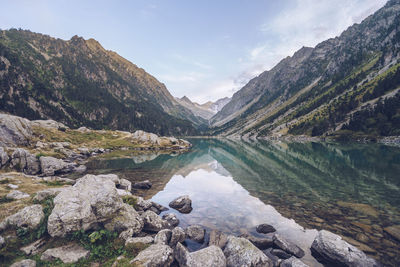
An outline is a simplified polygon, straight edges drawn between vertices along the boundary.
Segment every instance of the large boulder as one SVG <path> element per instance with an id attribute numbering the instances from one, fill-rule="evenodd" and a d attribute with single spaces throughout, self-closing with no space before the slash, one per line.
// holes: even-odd
<path id="1" fill-rule="evenodd" d="M 160 231 L 159 231 L 154 238 L 154 243 L 156 244 L 160 244 L 169 245 L 171 239 L 172 233 L 173 232 L 169 229 L 164 229 Z"/>
<path id="2" fill-rule="evenodd" d="M 163 214 L 162 218 L 168 222 L 171 226 L 172 227 L 178 226 L 180 221 L 179 220 L 175 214 L 173 213 L 166 213 L 164 214 Z"/>
<path id="3" fill-rule="evenodd" d="M 274 262 L 270 259 L 260 250 L 256 247 L 248 240 L 244 238 L 235 237 L 229 235 L 227 243 L 224 249 L 224 253 L 226 257 L 227 261 L 227 266 L 233 266 L 231 267 L 237 266 L 250 267 L 272 267 Z"/>
<path id="4" fill-rule="evenodd" d="M 182 213 L 190 213 L 192 210 L 192 205 L 191 207 L 192 202 L 188 195 L 184 195 L 177 198 L 170 202 L 169 205 L 170 207 L 175 209 Z"/>
<path id="5" fill-rule="evenodd" d="M 37 229 L 44 218 L 44 215 L 42 206 L 38 204 L 35 205 L 29 206 L 28 206 L 24 208 L 16 213 L 4 219 L 0 224 L 0 231 L 7 229 L 9 227 L 25 227 L 29 229 Z"/>
<path id="6" fill-rule="evenodd" d="M 180 243 L 184 242 L 186 238 L 186 234 L 184 230 L 180 227 L 174 227 L 176 228 L 172 229 L 172 233 L 171 238 L 169 244 L 171 247 L 175 247 L 178 243 Z"/>
<path id="7" fill-rule="evenodd" d="M 290 254 L 295 256 L 299 258 L 302 258 L 305 254 L 305 252 L 299 247 L 295 244 L 285 239 L 281 236 L 279 234 L 275 234 L 273 238 L 273 240 L 274 246 L 275 246 Z"/>
<path id="8" fill-rule="evenodd" d="M 62 123 L 52 120 L 35 120 L 30 122 L 30 125 L 34 127 L 46 128 L 53 129 L 69 129 L 69 127 L 68 127 Z"/>
<path id="9" fill-rule="evenodd" d="M 90 252 L 82 247 L 74 243 L 68 245 L 56 248 L 48 249 L 43 253 L 40 259 L 43 261 L 52 261 L 56 259 L 60 259 L 62 262 L 67 264 L 70 263 L 74 263 L 78 261 L 83 258 L 87 258 L 89 256 Z"/>
<path id="10" fill-rule="evenodd" d="M 138 189 L 144 189 L 146 190 L 151 188 L 152 187 L 152 183 L 148 180 L 143 181 L 137 182 L 133 184 L 133 188 Z"/>
<path id="11" fill-rule="evenodd" d="M 4 167 L 8 162 L 9 161 L 9 157 L 7 153 L 3 147 L 0 147 L 0 168 Z"/>
<path id="12" fill-rule="evenodd" d="M 228 236 L 222 232 L 217 230 L 212 230 L 210 233 L 209 244 L 210 246 L 213 245 L 220 247 L 222 249 L 224 248 L 227 242 L 227 238 Z"/>
<path id="13" fill-rule="evenodd" d="M 10 168 L 14 168 L 27 174 L 34 175 L 39 173 L 40 171 L 40 165 L 39 161 L 36 156 L 31 154 L 27 151 L 26 150 L 21 148 L 17 148 L 12 154 Z"/>
<path id="14" fill-rule="evenodd" d="M 135 266 L 156 267 L 166 267 L 170 266 L 174 259 L 173 255 L 173 251 L 168 245 L 158 244 L 154 244 L 139 253 L 130 263 Z"/>
<path id="15" fill-rule="evenodd" d="M 144 223 L 144 225 L 143 229 L 147 231 L 154 232 L 158 232 L 164 229 L 170 228 L 170 226 L 168 222 L 164 220 L 159 216 L 157 214 L 150 210 L 148 210 L 141 215 Z"/>
<path id="16" fill-rule="evenodd" d="M 129 205 L 124 203 L 119 211 L 111 220 L 104 224 L 105 228 L 110 231 L 122 232 L 126 230 L 130 229 L 133 235 L 140 233 L 143 228 L 144 224 L 143 220 L 133 207 Z"/>
<path id="17" fill-rule="evenodd" d="M 355 247 L 343 240 L 340 236 L 325 230 L 321 230 L 316 237 L 312 244 L 311 249 L 313 256 L 323 263 L 327 264 L 331 264 L 343 266 L 354 267 L 370 267 L 379 266 L 375 260 L 368 257 L 361 251 Z"/>
<path id="18" fill-rule="evenodd" d="M 188 238 L 199 243 L 201 243 L 204 241 L 205 235 L 205 230 L 202 226 L 198 225 L 191 225 L 186 228 L 186 234 Z"/>
<path id="19" fill-rule="evenodd" d="M 53 176 L 53 175 L 65 172 L 69 172 L 69 171 L 73 170 L 76 165 L 77 164 L 71 163 L 67 163 L 60 159 L 59 159 L 52 157 L 47 156 L 43 156 L 39 159 L 40 161 L 41 171 L 43 175 L 48 176 Z"/>
<path id="20" fill-rule="evenodd" d="M 0 114 L 0 146 L 8 146 L 13 147 L 20 146 L 24 146 L 28 145 L 33 133 L 32 130 L 31 125 L 29 120 L 19 117 L 6 114 Z"/>
<path id="21" fill-rule="evenodd" d="M 77 180 L 78 181 L 71 187 L 66 188 L 54 198 L 54 208 L 48 219 L 48 233 L 52 236 L 64 236 L 68 233 L 79 230 L 86 230 L 96 228 L 101 223 L 115 230 L 122 230 L 129 226 L 140 228 L 141 220 L 138 214 L 124 204 L 121 198 L 118 194 L 115 182 L 109 177 L 91 175 L 87 175 Z M 120 223 L 116 222 L 115 218 L 124 221 Z M 129 220 L 133 220 L 133 222 L 126 222 Z"/>
<path id="22" fill-rule="evenodd" d="M 178 243 L 175 250 L 175 258 L 181 267 L 226 267 L 226 259 L 220 247 L 214 246 L 210 246 L 202 249 L 195 252 L 190 253 L 182 244 Z"/>

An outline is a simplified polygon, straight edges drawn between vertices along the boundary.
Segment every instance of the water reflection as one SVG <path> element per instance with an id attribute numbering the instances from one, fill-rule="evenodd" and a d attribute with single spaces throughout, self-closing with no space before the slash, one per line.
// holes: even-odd
<path id="1" fill-rule="evenodd" d="M 166 206 L 173 198 L 183 194 L 189 194 L 193 201 L 194 210 L 188 215 L 179 215 L 183 225 L 197 223 L 209 228 L 217 228 L 230 233 L 239 234 L 244 231 L 253 231 L 256 224 L 266 222 L 272 224 L 289 239 L 295 239 L 305 247 L 309 246 L 316 231 L 303 231 L 303 227 L 308 228 L 327 229 L 343 236 L 350 242 L 356 245 L 385 264 L 395 266 L 400 262 L 398 252 L 400 248 L 399 242 L 385 233 L 382 228 L 400 223 L 400 149 L 381 145 L 343 145 L 320 143 L 290 143 L 248 142 L 225 140 L 195 140 L 190 141 L 195 145 L 191 152 L 178 155 L 152 155 L 110 160 L 94 160 L 89 165 L 90 172 L 113 172 L 133 181 L 148 179 L 154 184 L 151 190 L 135 192 Z"/>

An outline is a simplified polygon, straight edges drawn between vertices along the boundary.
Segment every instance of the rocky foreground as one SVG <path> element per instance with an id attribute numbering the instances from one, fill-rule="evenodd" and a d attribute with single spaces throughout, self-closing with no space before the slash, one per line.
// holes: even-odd
<path id="1" fill-rule="evenodd" d="M 214 230 L 209 233 L 199 225 L 192 225 L 184 229 L 179 226 L 179 221 L 174 213 L 165 212 L 169 209 L 153 202 L 131 194 L 131 182 L 112 174 L 106 175 L 86 175 L 69 185 L 53 188 L 46 188 L 29 195 L 29 201 L 15 213 L 3 219 L 0 225 L 1 262 L 14 266 L 71 265 L 75 263 L 81 266 L 88 266 L 95 263 L 104 266 L 269 266 L 308 266 L 300 259 L 306 254 L 300 247 L 277 234 L 272 226 L 265 224 L 256 226 L 257 232 L 264 234 L 263 238 L 245 235 L 239 237 L 230 235 Z M 343 266 L 379 266 L 376 262 L 335 234 L 322 230 L 318 234 L 311 247 L 313 255 L 324 264 L 333 264 Z M 181 196 L 171 200 L 170 207 L 182 213 L 189 213 L 193 209 L 189 196 Z M 191 252 L 185 247 L 188 240 L 203 244 L 201 249 Z"/>

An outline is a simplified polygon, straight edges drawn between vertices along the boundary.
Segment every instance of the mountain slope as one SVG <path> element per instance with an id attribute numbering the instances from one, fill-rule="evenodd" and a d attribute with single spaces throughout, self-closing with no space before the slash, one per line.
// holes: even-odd
<path id="1" fill-rule="evenodd" d="M 120 56 L 114 52 L 105 50 L 98 42 L 92 39 L 86 40 L 76 36 L 67 41 L 28 31 L 12 29 L 0 32 L 0 110 L 6 112 L 32 119 L 41 119 L 50 118 L 64 123 L 72 127 L 87 126 L 95 128 L 105 128 L 125 130 L 131 130 L 141 129 L 165 135 L 172 134 L 184 135 L 197 133 L 189 119 L 196 124 L 203 123 L 188 110 L 175 101 L 164 85 L 140 68 Z"/>
<path id="2" fill-rule="evenodd" d="M 291 57 L 287 57 L 272 69 L 261 74 L 252 80 L 234 95 L 231 101 L 209 121 L 213 127 L 209 134 L 228 136 L 236 135 L 247 136 L 284 135 L 288 134 L 325 135 L 331 134 L 347 127 L 356 113 L 367 109 L 374 113 L 378 102 L 385 106 L 386 100 L 396 96 L 400 85 L 400 63 L 399 59 L 400 37 L 400 0 L 391 0 L 385 6 L 359 24 L 350 27 L 338 37 L 322 42 L 314 48 L 303 47 Z M 398 101 L 391 101 L 392 112 L 386 112 L 383 116 L 392 129 L 385 134 L 400 135 L 400 126 L 397 121 L 400 114 L 400 106 Z M 384 135 L 376 129 L 379 125 L 371 123 L 371 127 L 363 131 Z"/>
<path id="3" fill-rule="evenodd" d="M 183 106 L 190 110 L 194 115 L 199 117 L 205 120 L 206 122 L 225 106 L 230 100 L 230 98 L 226 97 L 218 100 L 214 102 L 210 101 L 207 102 L 203 104 L 199 104 L 195 102 L 193 102 L 187 97 L 185 96 L 181 98 L 176 98 L 177 101 Z"/>

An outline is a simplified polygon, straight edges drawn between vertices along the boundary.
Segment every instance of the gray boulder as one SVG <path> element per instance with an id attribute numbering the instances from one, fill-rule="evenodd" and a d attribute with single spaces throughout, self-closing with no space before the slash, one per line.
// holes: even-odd
<path id="1" fill-rule="evenodd" d="M 12 153 L 10 167 L 18 170 L 27 174 L 32 175 L 38 174 L 40 171 L 40 165 L 39 161 L 36 156 L 33 155 L 24 149 L 20 148 L 18 148 Z"/>
<path id="2" fill-rule="evenodd" d="M 192 205 L 191 207 L 192 202 L 188 195 L 184 195 L 177 198 L 170 202 L 169 205 L 170 207 L 175 209 L 182 213 L 190 213 L 192 210 Z"/>
<path id="3" fill-rule="evenodd" d="M 172 233 L 171 238 L 169 244 L 171 247 L 175 247 L 178 243 L 180 243 L 184 242 L 186 238 L 186 234 L 184 230 L 180 227 L 174 227 L 176 228 L 172 229 Z"/>
<path id="4" fill-rule="evenodd" d="M 159 231 L 154 238 L 154 243 L 156 244 L 160 244 L 169 245 L 170 239 L 171 241 L 172 231 L 169 229 L 164 229 L 160 231 Z"/>
<path id="5" fill-rule="evenodd" d="M 162 229 L 166 229 L 170 227 L 169 223 L 168 222 L 164 220 L 155 213 L 152 211 L 148 210 L 141 215 L 144 223 L 144 225 L 143 229 L 147 231 L 156 232 L 158 232 L 162 230 Z"/>
<path id="6" fill-rule="evenodd" d="M 30 259 L 26 259 L 24 260 L 23 260 L 16 262 L 9 266 L 12 267 L 36 267 L 36 261 Z"/>
<path id="7" fill-rule="evenodd" d="M 170 266 L 174 259 L 173 255 L 173 251 L 169 246 L 161 244 L 154 244 L 139 253 L 139 254 L 129 263 L 134 265 L 134 266 L 157 267 L 166 267 Z"/>
<path id="8" fill-rule="evenodd" d="M 280 249 L 271 249 L 270 253 L 271 252 L 274 255 L 281 259 L 288 259 L 292 257 L 292 255 Z"/>
<path id="9" fill-rule="evenodd" d="M 54 198 L 54 208 L 48 219 L 48 233 L 53 237 L 61 237 L 68 233 L 79 230 L 86 230 L 96 228 L 100 222 L 114 229 L 124 229 L 125 219 L 123 224 L 118 224 L 114 221 L 116 217 L 121 218 L 132 210 L 127 207 L 123 202 L 117 191 L 115 183 L 111 180 L 100 176 L 87 175 L 75 181 L 77 182 L 71 187 L 66 188 Z M 129 219 L 136 218 L 132 225 L 139 225 L 141 220 L 135 212 L 133 215 L 129 215 Z"/>
<path id="10" fill-rule="evenodd" d="M 43 253 L 40 259 L 44 261 L 52 261 L 56 259 L 60 259 L 63 263 L 74 263 L 78 261 L 83 258 L 87 258 L 89 256 L 90 252 L 82 247 L 74 243 L 68 245 L 56 248 L 48 249 Z"/>
<path id="11" fill-rule="evenodd" d="M 228 236 L 220 231 L 216 230 L 212 230 L 210 233 L 209 244 L 210 246 L 213 245 L 220 247 L 222 249 L 224 248 L 227 242 L 227 238 Z"/>
<path id="12" fill-rule="evenodd" d="M 139 243 L 144 244 L 149 244 L 153 243 L 154 239 L 154 238 L 150 236 L 147 236 L 143 237 L 131 237 L 125 240 L 125 246 L 139 244 Z"/>
<path id="13" fill-rule="evenodd" d="M 290 257 L 290 258 L 285 260 L 281 262 L 280 267 L 309 267 L 308 265 L 302 262 L 302 261 L 295 257 Z"/>
<path id="14" fill-rule="evenodd" d="M 279 234 L 275 234 L 273 238 L 274 245 L 279 248 L 286 252 L 299 258 L 302 258 L 305 254 L 303 250 L 295 244 L 285 239 L 281 236 Z"/>
<path id="15" fill-rule="evenodd" d="M 0 231 L 7 229 L 9 227 L 25 227 L 31 229 L 36 229 L 40 224 L 44 217 L 44 215 L 43 210 L 41 205 L 35 204 L 37 205 L 28 206 L 24 208 L 16 213 L 4 219 L 0 224 Z"/>
<path id="16" fill-rule="evenodd" d="M 144 180 L 146 181 L 137 182 L 133 184 L 133 188 L 138 189 L 144 189 L 146 190 L 151 188 L 152 184 L 149 180 Z"/>
<path id="17" fill-rule="evenodd" d="M 198 225 L 192 225 L 186 228 L 186 234 L 188 238 L 199 243 L 202 243 L 204 240 L 205 234 L 205 230 L 202 226 Z"/>
<path id="18" fill-rule="evenodd" d="M 229 235 L 227 243 L 224 249 L 224 253 L 226 257 L 227 261 L 227 266 L 233 266 L 231 267 L 237 266 L 250 267 L 272 267 L 274 262 L 270 259 L 260 250 L 256 247 L 248 240 L 244 238 L 235 237 Z"/>
<path id="19" fill-rule="evenodd" d="M 0 146 L 9 146 L 13 147 L 18 146 L 24 146 L 28 145 L 33 133 L 29 120 L 19 117 L 6 114 L 0 114 Z"/>
<path id="20" fill-rule="evenodd" d="M 41 171 L 43 175 L 48 176 L 52 176 L 56 174 L 61 173 L 67 169 L 70 169 L 72 165 L 76 165 L 72 163 L 67 163 L 60 159 L 59 159 L 52 157 L 43 156 L 39 159 L 40 161 Z"/>
<path id="21" fill-rule="evenodd" d="M 33 199 L 35 201 L 36 201 L 40 202 L 49 197 L 54 197 L 58 195 L 58 194 L 64 190 L 64 188 L 60 187 L 62 188 L 51 188 L 43 190 L 37 192 Z"/>
<path id="22" fill-rule="evenodd" d="M 256 227 L 256 231 L 259 233 L 263 233 L 265 234 L 274 232 L 277 230 L 274 227 L 268 224 L 261 224 Z"/>
<path id="23" fill-rule="evenodd" d="M 8 155 L 3 147 L 0 147 L 0 168 L 4 167 L 7 164 L 9 160 L 9 156 Z"/>
<path id="24" fill-rule="evenodd" d="M 145 211 L 149 210 L 152 206 L 152 202 L 148 200 L 145 200 L 141 197 L 135 196 L 136 200 L 136 207 L 138 211 Z"/>
<path id="25" fill-rule="evenodd" d="M 356 267 L 369 267 L 380 266 L 375 260 L 370 258 L 365 255 L 366 254 L 343 240 L 340 236 L 325 230 L 321 230 L 316 237 L 312 244 L 311 249 L 313 256 L 323 263 L 330 264 L 334 264 L 343 266 Z"/>
<path id="26" fill-rule="evenodd" d="M 243 237 L 247 239 L 252 243 L 258 248 L 262 250 L 269 248 L 271 248 L 273 245 L 273 238 L 268 236 L 264 237 L 256 237 L 252 235 L 248 234 L 244 234 L 240 236 Z"/>
<path id="27" fill-rule="evenodd" d="M 39 253 L 40 248 L 41 248 L 45 245 L 45 241 L 42 237 L 42 239 L 37 240 L 34 242 L 26 246 L 19 249 L 27 255 L 35 255 Z"/>
<path id="28" fill-rule="evenodd" d="M 226 267 L 226 259 L 220 247 L 214 246 L 210 246 L 206 248 L 190 253 L 182 244 L 178 243 L 175 250 L 175 258 L 181 267 Z"/>
<path id="29" fill-rule="evenodd" d="M 171 213 L 167 213 L 162 216 L 162 219 L 167 221 L 171 226 L 172 227 L 178 226 L 180 221 L 179 220 L 175 214 Z"/>
<path id="30" fill-rule="evenodd" d="M 137 213 L 133 207 L 127 204 L 123 203 L 118 213 L 114 216 L 109 221 L 104 224 L 105 228 L 110 231 L 114 231 L 119 233 L 130 229 L 133 235 L 140 233 L 143 228 L 144 224 L 142 219 L 138 213 Z"/>
<path id="31" fill-rule="evenodd" d="M 31 197 L 30 196 L 29 194 L 22 192 L 18 190 L 13 190 L 7 194 L 6 197 L 8 199 L 17 200 L 27 198 Z"/>

